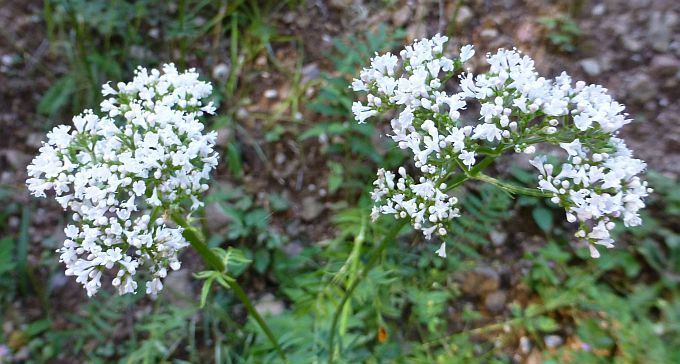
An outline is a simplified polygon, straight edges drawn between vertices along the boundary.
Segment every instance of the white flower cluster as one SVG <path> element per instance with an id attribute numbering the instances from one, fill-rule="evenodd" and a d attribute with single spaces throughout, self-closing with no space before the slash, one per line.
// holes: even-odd
<path id="1" fill-rule="evenodd" d="M 609 231 L 615 227 L 614 219 L 621 218 L 625 226 L 639 226 L 642 222 L 637 211 L 645 206 L 643 199 L 652 191 L 643 180 L 637 175 L 645 169 L 645 162 L 632 158 L 632 154 L 621 139 L 613 137 L 609 140 L 608 148 L 591 149 L 583 146 L 579 139 L 566 143 L 561 143 L 562 148 L 568 152 L 568 162 L 561 165 L 553 177 L 554 168 L 552 164 L 545 163 L 546 158 L 540 155 L 530 162 L 539 170 L 539 189 L 553 193 L 552 202 L 565 207 L 567 220 L 572 223 L 579 222 L 580 228 L 575 235 L 590 242 L 589 246 L 592 257 L 596 258 L 600 255 L 595 245 L 612 248 L 614 243 Z"/>
<path id="2" fill-rule="evenodd" d="M 216 132 L 203 133 L 204 126 L 197 118 L 206 113 L 213 114 L 215 109 L 211 102 L 206 105 L 201 100 L 211 95 L 213 86 L 198 79 L 198 74 L 192 69 L 180 74 L 173 64 L 165 64 L 161 71 L 138 68 L 131 83 L 118 83 L 117 90 L 105 83 L 101 94 L 109 97 L 100 104 L 104 116 L 99 116 L 88 110 L 73 118 L 73 125 L 60 125 L 53 129 L 28 168 L 27 186 L 33 195 L 44 198 L 46 190 L 54 190 L 57 200 L 63 208 L 71 210 L 73 223 L 64 228 L 67 239 L 59 250 L 61 260 L 66 266 L 66 275 L 76 276 L 76 281 L 84 286 L 90 297 L 101 287 L 101 279 L 105 270 L 114 270 L 113 284 L 121 295 L 135 292 L 138 285 L 134 274 L 143 269 L 149 272 L 146 283 L 146 293 L 155 296 L 163 287 L 162 280 L 170 269 L 180 269 L 178 254 L 188 244 L 183 237 L 181 228 L 169 226 L 166 221 L 171 210 L 181 208 L 182 201 L 191 200 L 189 209 L 193 211 L 203 205 L 198 198 L 209 186 L 204 183 L 219 161 L 213 149 Z"/>
<path id="3" fill-rule="evenodd" d="M 378 204 L 373 208 L 372 216 L 375 220 L 379 214 L 393 214 L 401 218 L 410 218 L 414 228 L 421 230 L 428 239 L 434 234 L 446 235 L 445 221 L 458 215 L 457 198 L 446 195 L 446 169 L 441 167 L 452 159 L 458 159 L 467 166 L 475 164 L 475 152 L 466 149 L 466 140 L 471 137 L 472 127 L 458 127 L 450 121 L 459 119 L 461 110 L 467 105 L 460 94 L 448 95 L 441 90 L 443 85 L 439 75 L 442 71 L 450 75 L 475 53 L 471 46 L 464 47 L 461 51 L 461 57 L 455 60 L 443 56 L 443 47 L 447 37 L 436 36 L 431 39 L 418 41 L 401 52 L 402 66 L 397 57 L 389 53 L 373 57 L 371 67 L 361 71 L 361 79 L 355 79 L 351 87 L 356 91 L 368 91 L 368 105 L 356 101 L 353 105 L 353 111 L 360 124 L 367 118 L 390 109 L 400 109 L 398 116 L 391 121 L 393 132 L 391 136 L 401 149 L 410 149 L 414 155 L 415 166 L 421 170 L 422 176 L 416 181 L 407 175 L 403 167 L 399 169 L 400 178 L 396 181 L 393 173 L 380 170 L 372 197 Z"/>
<path id="4" fill-rule="evenodd" d="M 371 195 L 373 200 L 378 201 L 385 200 L 384 204 L 374 207 L 371 215 L 373 220 L 377 219 L 380 214 L 393 214 L 401 218 L 409 217 L 412 221 L 414 228 L 421 230 L 429 240 L 436 228 L 439 235 L 446 235 L 446 230 L 441 222 L 459 215 L 459 211 L 455 206 L 457 199 L 443 192 L 447 186 L 443 183 L 437 187 L 430 178 L 420 177 L 419 183 L 415 183 L 411 177 L 407 175 L 404 167 L 400 167 L 398 180 L 395 175 L 391 172 L 380 169 L 378 173 L 378 179 L 373 183 L 376 187 Z"/>
<path id="5" fill-rule="evenodd" d="M 534 144 L 545 143 L 560 145 L 567 150 L 569 157 L 556 176 L 552 176 L 553 168 L 540 159 L 534 161 L 541 171 L 540 189 L 554 194 L 553 200 L 566 208 L 568 221 L 581 221 L 577 236 L 590 242 L 592 256 L 598 255 L 593 244 L 613 246 L 608 232 L 614 225 L 613 219 L 621 217 L 627 226 L 641 224 L 637 212 L 649 190 L 637 175 L 645 168 L 644 162 L 633 158 L 623 142 L 615 137 L 619 129 L 630 121 L 623 112 L 624 106 L 613 100 L 601 86 L 577 82 L 572 86 L 572 79 L 564 72 L 553 80 L 538 76 L 533 60 L 517 51 L 500 49 L 497 53 L 486 56 L 490 71 L 476 76 L 462 70 L 464 63 L 475 54 L 473 47 L 468 45 L 461 48 L 457 58 L 444 57 L 445 37 L 437 35 L 430 39 L 418 40 L 400 52 L 401 59 L 389 53 L 375 56 L 370 64 L 352 84 L 353 90 L 367 92 L 367 103 L 355 102 L 352 109 L 358 122 L 363 123 L 367 118 L 393 111 L 391 138 L 403 149 L 411 150 L 415 166 L 422 174 L 417 183 L 401 168 L 396 182 L 394 174 L 380 170 L 375 184 L 373 217 L 383 214 L 392 214 L 402 218 L 409 217 L 414 227 L 423 231 L 427 239 L 434 233 L 446 235 L 445 220 L 458 216 L 455 198 L 447 196 L 447 184 L 457 172 L 472 179 L 484 166 L 477 162 L 480 157 L 493 159 L 509 150 L 531 154 L 537 150 Z M 458 73 L 458 92 L 446 93 L 447 82 Z M 448 190 L 460 183 L 458 179 Z"/>

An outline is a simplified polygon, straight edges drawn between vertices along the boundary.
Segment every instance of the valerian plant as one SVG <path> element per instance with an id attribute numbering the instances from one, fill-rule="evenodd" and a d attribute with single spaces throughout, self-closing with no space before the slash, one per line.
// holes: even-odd
<path id="1" fill-rule="evenodd" d="M 107 82 L 102 88 L 101 116 L 88 109 L 73 118 L 73 125 L 59 125 L 49 132 L 37 155 L 28 167 L 28 188 L 36 197 L 46 197 L 46 191 L 53 190 L 59 204 L 71 213 L 71 222 L 64 230 L 66 237 L 62 247 L 57 251 L 66 267 L 66 275 L 75 277 L 91 297 L 102 287 L 102 277 L 112 277 L 111 282 L 120 295 L 137 292 L 139 276 L 145 277 L 145 292 L 154 297 L 162 290 L 167 271 L 180 269 L 179 253 L 191 244 L 204 260 L 234 292 L 262 328 L 284 361 L 286 357 L 274 336 L 236 280 L 227 275 L 225 259 L 207 246 L 201 234 L 188 223 L 187 217 L 204 205 L 200 198 L 207 189 L 210 173 L 218 165 L 218 154 L 213 150 L 217 132 L 204 132 L 204 126 L 197 118 L 216 112 L 212 102 L 204 102 L 213 93 L 211 84 L 200 80 L 194 68 L 181 73 L 171 64 L 165 64 L 161 70 L 138 68 L 132 81 L 128 83 L 118 83 L 114 89 Z"/>
<path id="2" fill-rule="evenodd" d="M 449 193 L 467 180 L 476 179 L 493 184 L 510 192 L 546 197 L 566 210 L 566 220 L 579 225 L 575 236 L 587 242 L 592 257 L 599 257 L 597 246 L 614 247 L 610 232 L 620 220 L 627 226 L 641 225 L 638 210 L 644 207 L 644 198 L 652 191 L 639 176 L 646 166 L 644 162 L 634 158 L 622 139 L 617 137 L 619 129 L 630 122 L 623 105 L 615 101 L 602 86 L 575 82 L 564 72 L 552 80 L 537 75 L 532 59 L 516 50 L 499 49 L 497 53 L 487 55 L 488 72 L 475 75 L 462 69 L 475 52 L 471 45 L 462 46 L 457 58 L 449 58 L 443 54 L 447 37 L 437 35 L 432 38 L 416 41 L 400 52 L 400 58 L 390 53 L 375 56 L 352 85 L 353 90 L 367 92 L 366 102 L 355 102 L 352 109 L 359 124 L 377 115 L 394 115 L 390 137 L 403 149 L 411 152 L 418 176 L 409 175 L 405 167 L 400 167 L 395 173 L 380 169 L 371 198 L 375 201 L 372 218 L 385 214 L 408 221 L 428 239 L 434 234 L 442 236 L 447 234 L 446 222 L 461 215 L 456 198 Z M 496 158 L 510 151 L 536 155 L 530 163 L 538 169 L 538 189 L 521 187 L 505 183 L 482 173 Z M 554 165 L 546 162 L 546 156 L 538 153 L 537 146 L 548 153 L 547 143 L 559 146 L 566 154 L 563 162 Z M 454 76 L 458 76 L 457 92 L 447 93 L 451 87 Z M 445 244 L 436 252 L 445 257 Z"/>

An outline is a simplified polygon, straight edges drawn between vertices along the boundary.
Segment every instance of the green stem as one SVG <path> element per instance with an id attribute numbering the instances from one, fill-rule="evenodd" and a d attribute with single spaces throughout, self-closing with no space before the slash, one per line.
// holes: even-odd
<path id="1" fill-rule="evenodd" d="M 183 236 L 189 241 L 192 246 L 199 254 L 207 265 L 220 272 L 224 272 L 226 269 L 225 265 L 221 258 L 211 249 L 206 244 L 196 231 L 186 220 L 181 214 L 173 211 L 172 218 L 177 224 L 183 228 Z M 249 313 L 256 321 L 274 346 L 278 354 L 285 363 L 289 363 L 284 352 L 273 333 L 259 313 L 257 311 L 245 292 L 235 279 L 227 279 L 226 281 Z"/>
<path id="2" fill-rule="evenodd" d="M 491 165 L 497 157 L 491 156 L 487 156 L 475 166 L 469 170 L 464 170 L 464 174 L 460 174 L 453 177 L 448 183 L 447 192 L 452 190 L 459 186 L 469 179 L 474 178 L 484 169 Z"/>
<path id="3" fill-rule="evenodd" d="M 465 174 L 459 174 L 455 176 L 448 182 L 448 186 L 446 190 L 447 191 L 449 191 L 454 189 L 462 184 L 470 178 Z"/>
<path id="4" fill-rule="evenodd" d="M 185 30 L 186 14 L 186 0 L 179 0 L 178 8 L 178 12 L 180 32 L 179 40 L 180 56 L 180 64 L 182 68 L 185 68 L 186 64 L 187 42 L 187 38 Z"/>
<path id="5" fill-rule="evenodd" d="M 483 170 L 493 163 L 494 161 L 497 157 L 493 156 L 487 156 L 481 161 L 471 169 L 469 171 L 467 174 L 472 177 L 476 176 L 478 174 Z"/>
<path id="6" fill-rule="evenodd" d="M 404 220 L 399 221 L 395 227 L 391 229 L 373 253 L 363 270 L 358 273 L 353 281 L 346 291 L 341 301 L 334 314 L 328 341 L 329 354 L 328 361 L 329 364 L 333 364 L 334 348 L 334 340 L 338 322 L 344 307 L 351 297 L 353 292 L 362 280 L 375 266 L 388 244 L 394 240 L 403 227 L 407 224 L 408 220 L 402 219 Z"/>
<path id="7" fill-rule="evenodd" d="M 473 178 L 493 185 L 503 190 L 513 194 L 520 194 L 538 197 L 550 198 L 553 195 L 536 189 L 522 187 L 507 183 L 499 180 L 490 176 L 480 173 L 473 177 Z"/>

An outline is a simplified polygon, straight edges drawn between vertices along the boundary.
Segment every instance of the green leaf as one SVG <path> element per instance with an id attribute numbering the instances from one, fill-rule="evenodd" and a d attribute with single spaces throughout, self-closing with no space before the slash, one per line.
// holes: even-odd
<path id="1" fill-rule="evenodd" d="M 208 295 L 212 286 L 213 282 L 215 278 L 213 275 L 209 275 L 203 284 L 201 291 L 200 302 L 200 308 L 204 308 L 207 300 Z M 203 273 L 212 273 L 212 271 L 210 272 L 200 272 Z"/>
<path id="2" fill-rule="evenodd" d="M 261 208 L 259 208 L 247 213 L 246 214 L 244 220 L 246 226 L 256 228 L 267 228 L 269 221 L 270 213 L 265 210 Z"/>
<path id="3" fill-rule="evenodd" d="M 587 319 L 580 322 L 577 330 L 577 334 L 581 340 L 596 348 L 607 349 L 611 348 L 615 343 L 608 333 L 602 328 L 600 326 L 596 320 L 592 319 Z"/>
<path id="4" fill-rule="evenodd" d="M 559 329 L 559 325 L 558 324 L 555 320 L 550 317 L 544 316 L 540 316 L 535 319 L 535 326 L 539 331 L 550 333 L 548 332 L 553 332 Z"/>
<path id="5" fill-rule="evenodd" d="M 269 252 L 265 249 L 260 249 L 255 253 L 254 262 L 254 266 L 257 272 L 261 274 L 265 272 L 270 263 L 271 259 Z"/>
<path id="6" fill-rule="evenodd" d="M 328 179 L 328 192 L 332 194 L 336 192 L 342 184 L 343 180 L 343 166 L 337 162 L 330 161 L 326 162 L 330 172 Z"/>
<path id="7" fill-rule="evenodd" d="M 238 145 L 235 143 L 229 143 L 226 149 L 229 169 L 233 176 L 240 177 L 242 173 L 241 154 Z"/>
<path id="8" fill-rule="evenodd" d="M 289 207 L 289 203 L 284 196 L 278 193 L 270 193 L 268 196 L 269 201 L 271 209 L 275 211 L 284 211 L 288 209 Z"/>
<path id="9" fill-rule="evenodd" d="M 252 261 L 252 260 L 247 257 L 242 250 L 231 247 L 226 251 L 219 249 L 223 256 L 223 261 L 227 271 L 231 272 L 235 276 L 240 275 L 248 266 Z"/>
<path id="10" fill-rule="evenodd" d="M 549 209 L 541 207 L 537 207 L 533 209 L 532 214 L 533 217 L 538 226 L 546 233 L 550 232 L 553 227 L 553 217 L 552 213 Z"/>
<path id="11" fill-rule="evenodd" d="M 31 323 L 24 331 L 24 335 L 30 338 L 35 336 L 47 330 L 51 327 L 51 321 L 48 319 L 39 320 Z"/>
<path id="12" fill-rule="evenodd" d="M 75 79 L 71 76 L 64 76 L 53 84 L 43 96 L 40 101 L 37 108 L 38 112 L 45 115 L 55 115 L 69 102 L 76 89 L 76 84 Z"/>
<path id="13" fill-rule="evenodd" d="M 15 268 L 16 264 L 14 260 L 14 240 L 7 238 L 3 238 L 5 239 L 0 240 L 0 275 L 1 275 L 7 272 L 11 272 Z"/>
<path id="14" fill-rule="evenodd" d="M 17 254 L 16 258 L 17 266 L 17 270 L 20 277 L 19 282 L 19 287 L 24 294 L 28 292 L 29 269 L 28 262 L 29 240 L 30 210 L 30 206 L 24 206 L 22 210 L 22 216 L 20 226 L 20 230 L 17 248 Z"/>

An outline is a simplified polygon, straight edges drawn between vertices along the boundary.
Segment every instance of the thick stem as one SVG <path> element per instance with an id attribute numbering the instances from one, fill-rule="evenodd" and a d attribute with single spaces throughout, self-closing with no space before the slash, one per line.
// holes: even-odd
<path id="1" fill-rule="evenodd" d="M 223 273 L 226 269 L 225 265 L 221 258 L 211 249 L 206 244 L 196 231 L 186 220 L 181 214 L 174 212 L 172 215 L 173 220 L 184 229 L 183 236 L 189 241 L 192 246 L 199 254 L 206 264 L 213 269 Z M 274 346 L 278 354 L 284 362 L 289 363 L 284 352 L 273 333 L 259 313 L 257 311 L 245 292 L 235 279 L 228 279 L 226 281 L 237 297 L 243 304 L 250 315 L 254 318 L 265 334 Z"/>
<path id="2" fill-rule="evenodd" d="M 345 305 L 351 297 L 353 292 L 362 280 L 373 268 L 390 242 L 394 241 L 397 235 L 407 223 L 407 220 L 403 219 L 396 224 L 396 226 L 391 229 L 374 252 L 365 266 L 357 275 L 354 280 L 348 288 L 345 293 L 342 300 L 336 309 L 333 318 L 328 341 L 328 348 L 329 352 L 328 363 L 332 364 L 334 357 L 334 340 L 338 322 L 341 314 Z"/>

